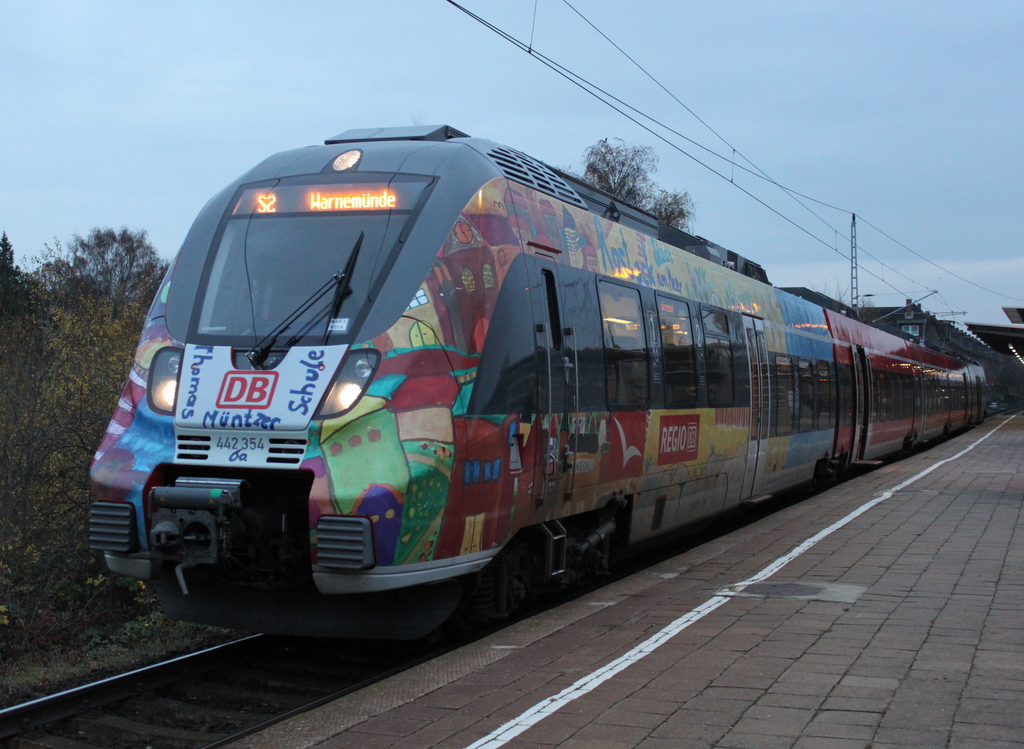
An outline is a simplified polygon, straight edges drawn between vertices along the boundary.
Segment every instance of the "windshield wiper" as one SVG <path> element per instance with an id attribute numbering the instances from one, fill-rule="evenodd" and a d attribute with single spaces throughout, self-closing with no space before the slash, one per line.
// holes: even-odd
<path id="1" fill-rule="evenodd" d="M 351 294 L 350 279 L 358 252 L 365 234 L 361 231 L 345 267 L 337 272 L 324 284 L 299 305 L 295 310 L 276 326 L 247 353 L 246 357 L 254 368 L 261 368 L 276 343 L 279 336 L 293 324 L 334 287 L 335 297 L 331 307 L 332 317 L 336 315 L 343 299 Z M 289 340 L 286 347 L 291 347 L 307 332 L 313 320 Z"/>
<path id="2" fill-rule="evenodd" d="M 327 319 L 327 324 L 324 335 L 324 343 L 326 344 L 331 331 L 331 323 L 336 317 L 344 300 L 352 293 L 351 286 L 351 276 L 354 269 L 364 236 L 362 231 L 357 240 L 347 263 L 342 272 L 342 278 L 338 280 L 330 312 Z"/>

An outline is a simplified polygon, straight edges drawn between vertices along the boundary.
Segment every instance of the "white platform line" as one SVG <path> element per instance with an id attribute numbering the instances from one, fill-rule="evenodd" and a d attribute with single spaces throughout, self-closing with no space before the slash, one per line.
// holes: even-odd
<path id="1" fill-rule="evenodd" d="M 716 595 L 670 624 L 623 655 L 577 681 L 554 696 L 544 699 L 501 727 L 468 746 L 467 749 L 497 749 L 570 702 L 593 690 L 629 666 L 641 660 L 684 629 L 729 601 L 731 596 Z M 950 458 L 939 461 L 912 477 L 891 488 L 803 542 L 747 580 L 737 583 L 736 587 L 763 581 L 776 573 L 817 543 L 899 491 L 926 476 L 941 466 L 958 459 L 983 442 L 1014 417 L 1011 417 Z"/>

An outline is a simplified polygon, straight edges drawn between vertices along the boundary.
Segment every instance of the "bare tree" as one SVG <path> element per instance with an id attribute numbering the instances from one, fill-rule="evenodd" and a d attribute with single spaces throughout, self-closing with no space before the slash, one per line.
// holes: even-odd
<path id="1" fill-rule="evenodd" d="M 630 145 L 615 137 L 614 144 L 607 139 L 602 139 L 588 148 L 584 154 L 585 167 L 583 176 L 584 180 L 628 203 L 641 207 L 650 200 L 657 187 L 649 175 L 657 170 L 658 158 L 650 147 Z"/>
<path id="2" fill-rule="evenodd" d="M 101 298 L 109 301 L 112 319 L 118 319 L 125 310 L 148 302 L 154 295 L 169 264 L 160 258 L 148 239 L 146 230 L 133 230 L 123 227 L 118 231 L 106 228 L 94 228 L 85 238 L 75 233 L 69 243 L 67 253 L 57 241 L 52 249 L 49 245 L 35 276 L 61 305 L 75 305 L 85 298 Z"/>
<path id="3" fill-rule="evenodd" d="M 690 230 L 695 211 L 692 199 L 687 191 L 668 191 L 659 188 L 656 195 L 645 208 L 657 218 L 659 222 L 683 230 Z"/>
<path id="4" fill-rule="evenodd" d="M 688 192 L 670 191 L 664 190 L 654 182 L 650 175 L 657 170 L 658 158 L 651 147 L 626 144 L 622 139 L 616 138 L 611 140 L 603 139 L 589 147 L 584 154 L 584 180 L 626 202 L 649 212 L 662 223 L 684 230 L 692 226 L 694 215 L 694 204 Z"/>

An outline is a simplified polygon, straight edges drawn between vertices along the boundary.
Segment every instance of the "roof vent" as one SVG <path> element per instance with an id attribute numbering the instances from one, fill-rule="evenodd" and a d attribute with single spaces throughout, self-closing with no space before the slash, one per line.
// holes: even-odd
<path id="1" fill-rule="evenodd" d="M 557 198 L 586 209 L 587 205 L 571 186 L 546 165 L 530 156 L 506 147 L 500 146 L 488 151 L 488 156 L 497 163 L 507 178 L 526 185 Z"/>
<path id="2" fill-rule="evenodd" d="M 354 142 L 410 140 L 415 141 L 445 141 L 452 138 L 464 138 L 469 136 L 461 131 L 446 125 L 436 125 L 432 126 L 413 126 L 386 128 L 372 128 L 348 130 L 325 141 L 326 145 Z"/>

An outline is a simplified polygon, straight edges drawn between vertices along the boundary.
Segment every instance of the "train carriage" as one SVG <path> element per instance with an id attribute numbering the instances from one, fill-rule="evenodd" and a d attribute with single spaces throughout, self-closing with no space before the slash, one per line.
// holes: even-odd
<path id="1" fill-rule="evenodd" d="M 166 612 L 181 618 L 262 631 L 399 638 L 422 637 L 453 616 L 470 621 L 502 616 L 529 596 L 601 572 L 615 555 L 723 512 L 839 473 L 857 462 L 885 457 L 980 419 L 980 368 L 883 333 L 773 288 L 755 264 L 667 226 L 519 152 L 442 127 L 349 131 L 316 147 L 274 155 L 219 193 L 199 215 L 152 306 L 121 402 L 94 460 L 91 541 L 112 570 L 155 582 Z"/>

